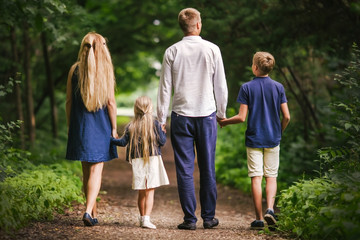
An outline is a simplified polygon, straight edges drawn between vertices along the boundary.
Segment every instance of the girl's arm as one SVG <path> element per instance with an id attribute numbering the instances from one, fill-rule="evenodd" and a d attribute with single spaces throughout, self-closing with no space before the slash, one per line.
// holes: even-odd
<path id="1" fill-rule="evenodd" d="M 245 122 L 247 115 L 248 109 L 248 105 L 244 104 L 241 104 L 239 108 L 239 113 L 236 115 L 230 118 L 226 118 L 222 119 L 219 118 L 217 119 L 221 127 L 223 127 L 227 125 L 240 123 Z"/>
<path id="2" fill-rule="evenodd" d="M 120 138 L 118 139 L 111 137 L 111 143 L 116 145 L 119 146 L 125 147 L 128 144 L 129 140 L 129 132 L 126 130 L 125 134 Z"/>
<path id="3" fill-rule="evenodd" d="M 287 103 L 283 103 L 282 105 L 281 103 L 281 109 L 282 115 L 283 117 L 281 122 L 282 132 L 285 130 L 288 125 L 290 121 L 290 115 Z"/>
<path id="4" fill-rule="evenodd" d="M 75 69 L 77 65 L 75 63 L 70 69 L 67 80 L 66 93 L 66 113 L 67 127 L 69 128 L 70 121 L 70 117 L 72 101 L 72 77 Z"/>
<path id="5" fill-rule="evenodd" d="M 115 96 L 114 90 L 112 90 L 110 94 L 107 106 L 108 110 L 109 117 L 112 129 L 111 136 L 114 138 L 118 138 L 117 128 L 117 124 L 116 120 L 117 116 L 117 109 L 116 105 Z"/>

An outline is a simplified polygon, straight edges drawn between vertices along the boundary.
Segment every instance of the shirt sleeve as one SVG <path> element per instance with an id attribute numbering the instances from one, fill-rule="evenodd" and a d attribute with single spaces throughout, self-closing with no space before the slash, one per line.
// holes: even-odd
<path id="1" fill-rule="evenodd" d="M 163 60 L 160 78 L 157 100 L 157 115 L 158 119 L 161 124 L 165 124 L 168 113 L 171 96 L 172 90 L 172 75 L 171 70 L 172 66 L 172 62 L 170 59 L 170 49 L 166 50 L 164 55 Z"/>
<path id="2" fill-rule="evenodd" d="M 249 105 L 248 101 L 249 99 L 247 89 L 248 88 L 244 85 L 242 86 L 241 87 L 237 98 L 237 102 L 243 104 Z"/>
<path id="3" fill-rule="evenodd" d="M 214 88 L 214 92 L 216 103 L 217 112 L 217 116 L 220 118 L 225 118 L 226 116 L 226 110 L 228 98 L 228 92 L 226 79 L 224 67 L 220 49 L 216 52 L 215 63 L 215 71 L 213 76 Z"/>
<path id="4" fill-rule="evenodd" d="M 129 133 L 126 129 L 126 133 L 121 137 L 122 138 L 116 139 L 112 137 L 111 138 L 111 143 L 115 144 L 115 145 L 124 147 L 128 144 L 129 140 Z"/>
<path id="5" fill-rule="evenodd" d="M 281 95 L 280 93 L 281 100 L 281 104 L 284 103 L 288 102 L 286 96 L 284 87 L 281 85 Z"/>

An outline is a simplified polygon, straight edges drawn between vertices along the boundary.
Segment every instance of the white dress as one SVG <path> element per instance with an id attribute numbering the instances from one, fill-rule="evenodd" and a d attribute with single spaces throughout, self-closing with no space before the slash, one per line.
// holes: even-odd
<path id="1" fill-rule="evenodd" d="M 161 154 L 156 156 L 150 156 L 149 161 L 144 165 L 144 159 L 140 158 L 132 159 L 131 162 L 133 174 L 132 189 L 137 190 L 142 190 L 154 188 L 164 185 L 168 185 L 169 181 L 162 159 Z"/>

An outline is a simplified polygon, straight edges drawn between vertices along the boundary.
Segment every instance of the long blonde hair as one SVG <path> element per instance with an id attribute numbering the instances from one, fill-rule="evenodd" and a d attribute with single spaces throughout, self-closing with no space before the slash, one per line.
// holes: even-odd
<path id="1" fill-rule="evenodd" d="M 93 112 L 98 110 L 107 104 L 111 91 L 114 91 L 115 83 L 115 78 L 111 56 L 106 44 L 106 40 L 101 35 L 94 32 L 87 33 L 82 41 L 78 56 L 78 61 L 73 65 L 78 67 L 78 85 L 83 102 L 88 111 Z"/>
<path id="2" fill-rule="evenodd" d="M 134 106 L 134 112 L 135 116 L 133 120 L 129 123 L 128 128 L 130 135 L 129 150 L 128 152 L 130 161 L 131 157 L 131 153 L 135 153 L 136 156 L 141 156 L 141 151 L 145 163 L 149 161 L 150 153 L 157 154 L 157 138 L 154 126 L 154 120 L 152 114 L 152 102 L 150 98 L 146 96 L 143 96 L 136 99 Z M 141 144 L 142 149 L 138 149 Z"/>

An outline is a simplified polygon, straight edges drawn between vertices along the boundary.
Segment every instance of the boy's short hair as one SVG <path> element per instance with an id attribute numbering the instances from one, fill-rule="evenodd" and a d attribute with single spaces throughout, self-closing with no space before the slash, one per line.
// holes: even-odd
<path id="1" fill-rule="evenodd" d="M 271 72 L 273 69 L 275 65 L 275 60 L 273 56 L 270 53 L 266 52 L 256 52 L 253 57 L 253 64 L 257 66 L 259 69 L 261 74 L 264 75 L 265 75 Z"/>
<path id="2" fill-rule="evenodd" d="M 182 10 L 181 10 L 178 16 L 178 21 L 180 26 L 182 30 L 185 34 L 190 33 L 196 30 L 196 26 L 197 22 L 201 21 L 200 12 L 197 10 L 193 8 L 187 8 Z"/>

